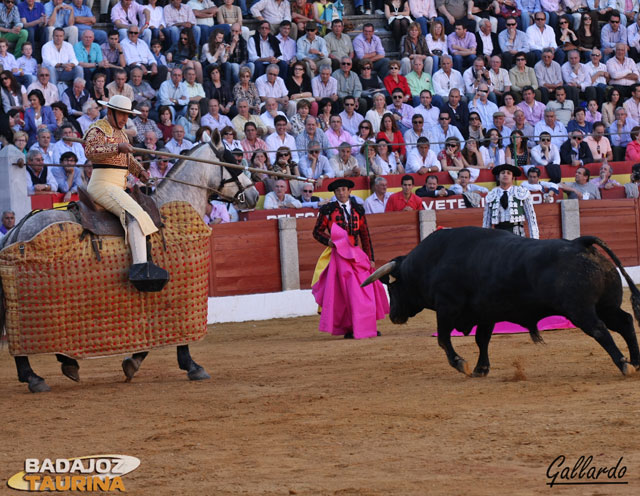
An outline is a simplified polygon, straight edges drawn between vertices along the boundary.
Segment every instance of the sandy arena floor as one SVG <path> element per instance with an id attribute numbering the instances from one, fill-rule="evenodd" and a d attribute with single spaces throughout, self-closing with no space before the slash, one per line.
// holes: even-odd
<path id="1" fill-rule="evenodd" d="M 485 379 L 469 379 L 450 367 L 432 335 L 436 325 L 433 312 L 425 312 L 402 327 L 386 321 L 380 327 L 383 337 L 364 341 L 343 340 L 317 332 L 317 317 L 211 326 L 208 338 L 192 347 L 192 355 L 212 374 L 212 380 L 193 384 L 177 367 L 174 348 L 152 352 L 131 384 L 124 383 L 120 357 L 80 362 L 82 382 L 77 385 L 62 376 L 54 357 L 33 357 L 32 367 L 47 379 L 53 392 L 35 395 L 17 381 L 13 362 L 4 346 L 0 368 L 2 439 L 0 446 L 1 494 L 26 494 L 8 489 L 5 480 L 23 468 L 24 458 L 52 458 L 114 453 L 138 456 L 142 465 L 124 479 L 129 495 L 237 495 L 599 495 L 640 494 L 639 402 L 640 374 L 625 379 L 596 342 L 577 330 L 543 332 L 546 345 L 534 345 L 527 335 L 495 335 L 490 346 L 492 373 Z M 572 467 L 580 455 L 594 456 L 593 466 L 626 466 L 622 485 L 547 486 L 547 467 L 561 454 Z M 473 339 L 454 338 L 455 349 L 474 366 L 478 353 Z"/>

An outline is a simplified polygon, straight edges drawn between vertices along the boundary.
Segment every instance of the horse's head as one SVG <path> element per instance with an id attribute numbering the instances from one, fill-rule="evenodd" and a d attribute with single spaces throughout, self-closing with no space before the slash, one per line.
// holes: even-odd
<path id="1" fill-rule="evenodd" d="M 222 178 L 218 188 L 224 196 L 234 199 L 234 203 L 238 209 L 243 210 L 255 208 L 259 198 L 259 193 L 250 178 L 244 174 L 241 169 L 228 167 L 222 167 Z M 231 152 L 224 147 L 219 139 L 219 134 L 216 128 L 210 144 L 212 149 L 220 161 L 232 164 L 236 163 L 235 158 Z M 214 139 L 217 133 L 218 140 Z"/>
<path id="2" fill-rule="evenodd" d="M 254 209 L 260 196 L 258 191 L 249 177 L 248 177 L 239 169 L 223 167 L 222 181 L 219 187 L 221 194 L 227 197 L 233 198 L 235 206 L 240 210 Z"/>

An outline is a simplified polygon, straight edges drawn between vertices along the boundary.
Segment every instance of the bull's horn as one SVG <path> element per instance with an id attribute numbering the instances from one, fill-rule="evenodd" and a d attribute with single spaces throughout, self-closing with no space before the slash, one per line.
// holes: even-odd
<path id="1" fill-rule="evenodd" d="M 365 280 L 361 285 L 362 288 L 368 285 L 393 271 L 396 266 L 397 262 L 395 261 L 391 261 L 378 269 Z"/>

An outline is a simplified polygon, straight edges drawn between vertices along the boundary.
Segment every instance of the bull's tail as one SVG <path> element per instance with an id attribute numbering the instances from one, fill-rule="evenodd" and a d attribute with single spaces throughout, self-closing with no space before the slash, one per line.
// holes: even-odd
<path id="1" fill-rule="evenodd" d="M 619 259 L 606 243 L 599 238 L 594 236 L 583 236 L 574 240 L 586 247 L 596 244 L 606 252 L 618 268 L 627 282 L 631 293 L 631 303 L 636 320 L 640 323 L 640 292 L 632 279 L 627 272 Z"/>

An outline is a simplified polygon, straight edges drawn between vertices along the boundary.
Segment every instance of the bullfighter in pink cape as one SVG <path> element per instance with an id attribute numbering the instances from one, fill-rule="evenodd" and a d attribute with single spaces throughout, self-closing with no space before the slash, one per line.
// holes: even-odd
<path id="1" fill-rule="evenodd" d="M 312 291 L 317 303 L 322 309 L 319 326 L 320 331 L 349 338 L 359 339 L 379 336 L 376 321 L 384 319 L 389 312 L 388 300 L 384 288 L 380 283 L 361 288 L 360 284 L 370 275 L 375 268 L 374 255 L 364 210 L 356 201 L 350 198 L 350 190 L 354 187 L 354 183 L 347 179 L 338 179 L 329 185 L 329 190 L 335 193 L 337 201 L 328 203 L 321 208 L 313 234 L 317 240 L 328 247 L 319 258 L 314 275 Z"/>

